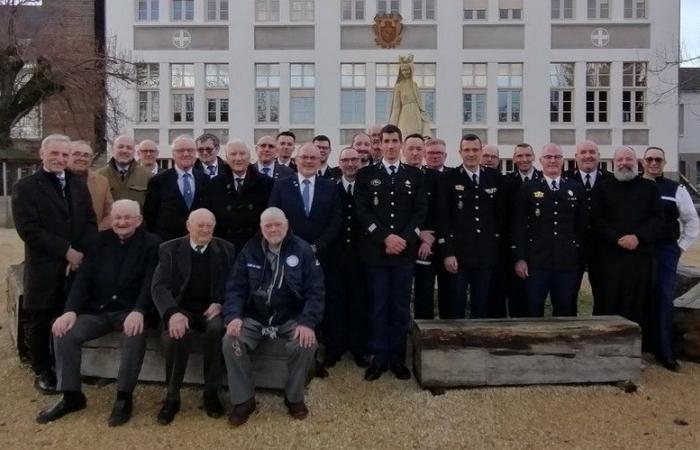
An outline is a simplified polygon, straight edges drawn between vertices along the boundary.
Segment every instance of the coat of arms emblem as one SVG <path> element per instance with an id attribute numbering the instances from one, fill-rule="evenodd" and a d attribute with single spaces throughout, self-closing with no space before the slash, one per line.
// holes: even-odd
<path id="1" fill-rule="evenodd" d="M 375 16 L 373 28 L 375 35 L 375 43 L 383 48 L 395 48 L 401 41 L 401 34 L 403 29 L 402 18 L 400 14 L 395 13 L 391 14 L 384 14 Z"/>

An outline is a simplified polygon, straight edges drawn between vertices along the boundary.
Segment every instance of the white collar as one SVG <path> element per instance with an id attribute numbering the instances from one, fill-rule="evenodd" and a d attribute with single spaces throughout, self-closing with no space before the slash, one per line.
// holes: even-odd
<path id="1" fill-rule="evenodd" d="M 397 172 L 398 170 L 400 165 L 400 161 L 397 161 L 393 163 L 391 163 L 384 159 L 382 159 L 381 162 L 387 172 L 390 172 L 390 170 L 389 166 L 393 165 L 395 168 Z"/>
<path id="2" fill-rule="evenodd" d="M 353 185 L 353 190 L 354 188 L 355 181 L 350 181 L 345 178 L 345 176 L 342 176 L 341 178 L 343 186 L 345 191 L 347 191 L 349 185 Z"/>
<path id="3" fill-rule="evenodd" d="M 174 167 L 178 175 L 178 178 L 180 178 L 186 173 L 192 175 L 193 173 L 193 169 L 192 167 L 186 170 L 184 170 L 175 165 Z"/>
<path id="4" fill-rule="evenodd" d="M 597 170 L 593 170 L 592 172 L 588 173 L 579 170 L 579 173 L 582 181 L 585 183 L 586 179 L 586 175 L 590 175 L 590 179 L 591 183 L 595 183 L 595 182 L 597 175 Z"/>
<path id="5" fill-rule="evenodd" d="M 260 169 L 267 168 L 269 168 L 272 172 L 274 169 L 275 163 L 274 159 L 273 161 L 266 165 L 258 161 L 258 163 L 257 164 Z"/>
<path id="6" fill-rule="evenodd" d="M 480 169 L 477 168 L 476 172 L 473 172 L 469 170 L 466 166 L 462 165 L 463 168 L 469 176 L 471 178 L 475 175 L 477 176 L 477 180 L 479 178 L 480 174 Z"/>
<path id="7" fill-rule="evenodd" d="M 303 184 L 303 180 L 307 179 L 310 181 L 310 185 L 313 187 L 315 183 L 316 175 L 312 175 L 312 176 L 307 178 L 300 173 L 297 173 L 297 176 L 299 184 L 301 185 Z"/>
<path id="8" fill-rule="evenodd" d="M 208 169 L 209 166 L 213 166 L 214 168 L 218 168 L 218 158 L 216 158 L 213 163 L 209 164 L 202 163 L 203 167 L 206 169 Z"/>
<path id="9" fill-rule="evenodd" d="M 192 250 L 196 251 L 197 244 L 193 241 L 190 238 L 190 246 Z M 206 244 L 204 244 L 202 250 L 202 254 L 208 247 L 208 243 Z"/>
<path id="10" fill-rule="evenodd" d="M 561 187 L 561 176 L 559 176 L 555 178 L 551 178 L 545 175 L 543 175 L 547 185 L 551 190 L 551 187 L 552 181 L 555 181 L 558 188 L 560 189 Z"/>
<path id="11" fill-rule="evenodd" d="M 59 173 L 55 173 L 48 170 L 43 166 L 42 167 L 42 168 L 46 173 L 51 174 L 57 177 L 58 178 L 65 178 L 66 171 L 63 171 Z"/>
<path id="12" fill-rule="evenodd" d="M 535 171 L 533 166 L 527 174 L 523 174 L 523 173 L 516 169 L 518 174 L 520 177 L 523 182 L 524 180 L 525 179 L 523 178 L 528 177 L 529 180 L 533 180 Z"/>
<path id="13" fill-rule="evenodd" d="M 156 164 L 151 171 L 151 174 L 155 175 L 159 173 L 158 172 L 159 168 L 157 164 Z"/>
<path id="14" fill-rule="evenodd" d="M 324 174 L 328 168 L 328 164 L 327 163 L 323 165 L 318 169 L 318 172 Z"/>

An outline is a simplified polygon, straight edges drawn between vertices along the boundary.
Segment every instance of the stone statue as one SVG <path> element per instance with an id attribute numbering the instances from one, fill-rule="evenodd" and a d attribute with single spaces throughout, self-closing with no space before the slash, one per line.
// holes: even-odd
<path id="1" fill-rule="evenodd" d="M 417 132 L 423 136 L 431 136 L 430 124 L 430 120 L 427 113 L 424 108 L 420 92 L 416 83 L 413 79 L 413 55 L 399 57 L 400 64 L 399 71 L 392 98 L 389 123 L 396 125 L 400 128 L 404 137 Z"/>

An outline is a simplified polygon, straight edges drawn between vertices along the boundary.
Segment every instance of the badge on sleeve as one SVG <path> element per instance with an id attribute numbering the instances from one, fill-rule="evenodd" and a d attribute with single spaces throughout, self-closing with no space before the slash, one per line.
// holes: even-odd
<path id="1" fill-rule="evenodd" d="M 286 264 L 290 267 L 294 268 L 295 267 L 299 264 L 299 258 L 295 255 L 291 255 L 286 258 Z"/>

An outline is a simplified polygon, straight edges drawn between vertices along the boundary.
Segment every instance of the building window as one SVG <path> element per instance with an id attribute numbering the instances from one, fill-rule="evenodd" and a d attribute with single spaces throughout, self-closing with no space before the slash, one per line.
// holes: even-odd
<path id="1" fill-rule="evenodd" d="M 488 5 L 488 0 L 463 0 L 463 20 L 486 20 Z"/>
<path id="2" fill-rule="evenodd" d="M 189 89 L 194 88 L 194 65 L 190 63 L 184 64 L 171 64 L 171 88 L 185 88 Z"/>
<path id="3" fill-rule="evenodd" d="M 207 122 L 228 122 L 229 118 L 229 102 L 228 98 L 207 98 Z"/>
<path id="4" fill-rule="evenodd" d="M 483 123 L 486 119 L 485 111 L 486 99 L 487 75 L 487 64 L 483 63 L 476 64 L 474 63 L 464 63 L 462 66 L 463 107 L 463 123 Z"/>
<path id="5" fill-rule="evenodd" d="M 159 0 L 137 0 L 137 21 L 159 21 Z"/>
<path id="6" fill-rule="evenodd" d="M 436 0 L 413 0 L 413 20 L 435 20 L 435 16 Z"/>
<path id="7" fill-rule="evenodd" d="M 400 14 L 400 0 L 377 0 L 377 14 Z"/>
<path id="8" fill-rule="evenodd" d="M 359 20 L 364 20 L 365 16 L 365 0 L 342 0 L 342 20 L 346 21 Z"/>
<path id="9" fill-rule="evenodd" d="M 624 19 L 642 19 L 646 18 L 646 0 L 624 0 Z"/>
<path id="10" fill-rule="evenodd" d="M 604 123 L 608 122 L 608 109 L 610 81 L 610 63 L 587 63 L 586 72 L 586 123 Z"/>
<path id="11" fill-rule="evenodd" d="M 261 123 L 277 123 L 279 120 L 279 98 L 280 76 L 280 69 L 279 64 L 256 64 L 255 68 L 256 72 L 256 122 Z"/>
<path id="12" fill-rule="evenodd" d="M 171 6 L 172 16 L 172 21 L 190 21 L 194 20 L 194 0 L 172 0 Z"/>
<path id="13" fill-rule="evenodd" d="M 574 19 L 574 0 L 551 0 L 551 19 Z"/>
<path id="14" fill-rule="evenodd" d="M 523 0 L 499 0 L 499 19 L 504 20 L 519 20 L 523 19 Z"/>
<path id="15" fill-rule="evenodd" d="M 206 17 L 208 21 L 228 20 L 229 16 L 229 0 L 206 0 Z"/>
<path id="16" fill-rule="evenodd" d="M 10 133 L 11 138 L 16 139 L 40 139 L 42 136 L 42 123 L 40 106 L 36 106 L 28 113 L 16 122 L 13 126 Z"/>
<path id="17" fill-rule="evenodd" d="M 155 63 L 140 63 L 136 65 L 136 83 L 138 99 L 138 123 L 159 122 L 159 64 Z"/>
<path id="18" fill-rule="evenodd" d="M 553 123 L 573 123 L 574 72 L 574 63 L 554 63 L 550 65 L 550 121 Z"/>
<path id="19" fill-rule="evenodd" d="M 315 119 L 315 97 L 314 93 L 315 83 L 315 68 L 314 64 L 290 64 L 290 123 L 295 124 L 313 124 Z"/>
<path id="20" fill-rule="evenodd" d="M 341 124 L 365 124 L 365 100 L 366 70 L 364 62 L 359 64 L 341 64 Z"/>
<path id="21" fill-rule="evenodd" d="M 279 22 L 280 18 L 280 7 L 279 0 L 255 0 L 255 15 L 256 21 L 261 22 Z"/>
<path id="22" fill-rule="evenodd" d="M 389 119 L 390 114 L 389 110 L 392 96 L 393 88 L 398 76 L 398 71 L 399 65 L 395 63 L 388 64 L 386 63 L 380 63 L 375 65 L 375 84 L 376 88 L 375 97 L 375 123 L 387 123 Z"/>
<path id="23" fill-rule="evenodd" d="M 314 0 L 290 0 L 290 22 L 314 22 Z"/>
<path id="24" fill-rule="evenodd" d="M 623 122 L 634 123 L 643 123 L 645 120 L 645 108 L 647 80 L 647 64 L 644 62 L 631 62 L 629 63 L 623 63 L 623 99 L 622 103 L 623 117 Z"/>
<path id="25" fill-rule="evenodd" d="M 159 91 L 150 91 L 138 90 L 139 110 L 138 122 L 140 123 L 159 122 Z"/>
<path id="26" fill-rule="evenodd" d="M 414 65 L 413 78 L 419 88 L 423 105 L 426 112 L 432 123 L 435 122 L 435 106 L 436 72 L 436 64 L 432 63 L 416 63 Z"/>
<path id="27" fill-rule="evenodd" d="M 205 64 L 206 84 L 206 88 L 229 88 L 229 73 L 228 64 Z"/>
<path id="28" fill-rule="evenodd" d="M 610 17 L 609 0 L 587 0 L 587 17 L 590 19 L 607 19 Z"/>
<path id="29" fill-rule="evenodd" d="M 498 87 L 498 119 L 500 123 L 516 123 L 521 122 L 521 98 L 523 71 L 522 63 L 498 63 L 498 75 L 497 79 Z"/>
<path id="30" fill-rule="evenodd" d="M 177 93 L 172 95 L 173 122 L 177 123 L 190 122 L 194 121 L 194 93 Z"/>

